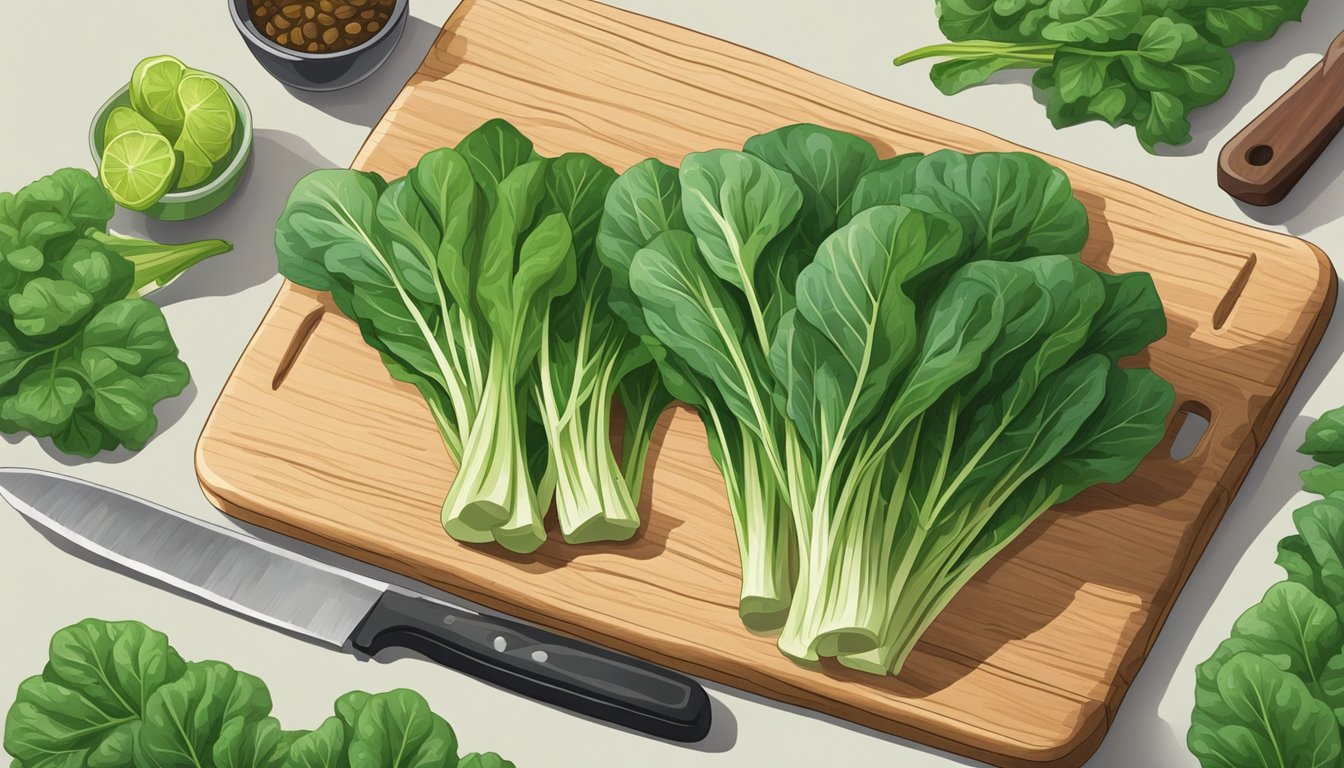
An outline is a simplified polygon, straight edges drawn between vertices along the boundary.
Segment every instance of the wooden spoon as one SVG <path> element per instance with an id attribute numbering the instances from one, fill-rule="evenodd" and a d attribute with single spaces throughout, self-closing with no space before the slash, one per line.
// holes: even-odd
<path id="1" fill-rule="evenodd" d="M 1228 143 L 1220 154 L 1218 178 L 1220 187 L 1236 198 L 1251 204 L 1263 206 L 1276 204 L 1284 199 L 1344 126 L 1344 33 L 1331 44 L 1323 61 L 1306 74 L 1298 83 Z"/>

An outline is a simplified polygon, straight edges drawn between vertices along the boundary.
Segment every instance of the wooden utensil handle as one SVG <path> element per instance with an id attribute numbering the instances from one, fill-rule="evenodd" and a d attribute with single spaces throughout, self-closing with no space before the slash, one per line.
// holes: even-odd
<path id="1" fill-rule="evenodd" d="M 1273 205 L 1283 200 L 1344 126 L 1344 33 L 1332 43 L 1324 60 L 1310 71 L 1291 89 L 1227 144 L 1219 157 L 1219 185 L 1232 196 L 1255 205 Z"/>

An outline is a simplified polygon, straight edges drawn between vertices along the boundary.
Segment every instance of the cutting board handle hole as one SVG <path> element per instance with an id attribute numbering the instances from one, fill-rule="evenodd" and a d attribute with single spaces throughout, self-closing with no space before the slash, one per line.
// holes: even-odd
<path id="1" fill-rule="evenodd" d="M 1267 165 L 1271 162 L 1274 156 L 1274 150 L 1272 146 L 1265 144 L 1260 144 L 1249 148 L 1246 156 L 1247 162 L 1253 166 L 1260 167 Z"/>
<path id="2" fill-rule="evenodd" d="M 293 367 L 298 357 L 325 314 L 325 307 L 317 306 L 301 320 L 277 366 L 272 380 L 271 387 L 273 391 L 278 390 Z"/>
<path id="3" fill-rule="evenodd" d="M 1194 455 L 1203 442 L 1211 423 L 1211 413 L 1208 407 L 1201 403 L 1188 401 L 1179 408 L 1173 423 L 1176 433 L 1171 443 L 1170 454 L 1175 461 L 1183 461 Z"/>

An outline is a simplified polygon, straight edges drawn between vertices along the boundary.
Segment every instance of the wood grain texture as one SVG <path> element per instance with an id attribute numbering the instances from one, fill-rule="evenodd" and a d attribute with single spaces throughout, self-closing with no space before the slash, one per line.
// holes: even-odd
<path id="1" fill-rule="evenodd" d="M 557 535 L 530 557 L 455 543 L 439 527 L 439 506 L 454 473 L 424 404 L 412 389 L 392 381 L 354 327 L 320 295 L 286 284 L 223 391 L 197 447 L 199 479 L 212 500 L 235 517 L 392 569 L 525 619 L 754 693 L 1005 766 L 1079 766 L 1095 750 L 1183 583 L 1254 459 L 1320 337 L 1334 304 L 1335 276 L 1323 254 L 1304 242 L 1211 217 L 1112 177 L 1052 159 L 1069 173 L 1093 225 L 1085 259 L 1101 269 L 1152 272 L 1169 314 L 1170 334 L 1147 353 L 1153 368 L 1174 384 L 1182 407 L 1210 418 L 1209 430 L 1190 456 L 1178 462 L 1168 452 L 1176 429 L 1125 484 L 1095 490 L 1046 515 L 964 589 L 924 636 L 900 677 L 883 679 L 830 665 L 806 670 L 780 656 L 771 639 L 746 633 L 735 612 L 740 568 L 723 490 L 696 415 L 679 407 L 663 415 L 647 481 L 643 531 L 624 545 L 566 546 Z M 649 154 L 676 164 L 688 151 L 739 146 L 748 136 L 795 121 L 817 122 L 863 135 L 885 155 L 950 147 L 964 151 L 1021 149 L 990 135 L 893 103 L 750 51 L 682 29 L 582 0 L 466 0 L 357 157 L 355 167 L 398 177 L 430 148 L 453 143 L 489 117 L 506 117 L 533 138 L 543 155 L 584 150 L 622 169 Z"/>
<path id="2" fill-rule="evenodd" d="M 1230 141 L 1220 153 L 1218 178 L 1220 186 L 1231 195 L 1250 204 L 1265 206 L 1277 204 L 1287 196 L 1344 127 L 1344 32 L 1332 42 L 1323 60 L 1304 75 L 1295 85 Z"/>

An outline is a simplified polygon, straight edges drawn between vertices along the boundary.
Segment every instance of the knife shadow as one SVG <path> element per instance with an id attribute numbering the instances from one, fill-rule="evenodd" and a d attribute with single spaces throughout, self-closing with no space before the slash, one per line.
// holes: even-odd
<path id="1" fill-rule="evenodd" d="M 155 579 L 77 545 L 21 514 L 19 517 L 56 548 L 73 557 L 201 605 L 207 606 L 256 625 L 265 627 L 315 647 L 332 650 L 337 647 L 296 631 L 280 627 L 227 607 L 189 591 Z M 508 617 L 424 584 L 269 531 L 245 524 L 238 524 L 243 532 L 332 566 L 347 569 L 372 578 L 393 583 L 431 598 L 491 616 Z M 704 740 L 689 744 L 664 740 L 543 702 L 528 700 L 534 704 L 613 729 L 661 741 L 693 751 L 709 753 L 727 752 L 736 744 L 738 731 L 736 718 L 720 698 L 710 693 L 712 730 Z M 464 674 L 438 664 L 418 653 L 400 648 L 389 649 L 373 657 L 354 650 L 347 642 L 341 649 L 359 661 L 383 664 L 406 659 L 417 659 L 454 674 Z M 482 680 L 483 684 L 502 690 L 507 690 Z"/>

